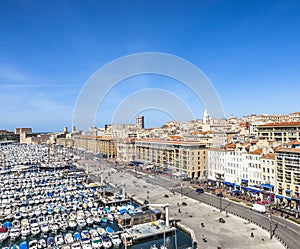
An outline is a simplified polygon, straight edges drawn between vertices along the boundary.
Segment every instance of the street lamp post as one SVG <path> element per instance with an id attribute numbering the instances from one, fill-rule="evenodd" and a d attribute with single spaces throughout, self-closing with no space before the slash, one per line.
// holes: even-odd
<path id="1" fill-rule="evenodd" d="M 274 196 L 272 195 L 270 195 L 270 199 L 269 212 L 269 224 L 270 228 L 269 226 L 270 232 L 270 239 L 272 239 L 272 204 Z"/>
<path id="2" fill-rule="evenodd" d="M 181 189 L 180 187 L 181 198 L 183 195 L 183 183 L 181 181 L 180 183 Z"/>

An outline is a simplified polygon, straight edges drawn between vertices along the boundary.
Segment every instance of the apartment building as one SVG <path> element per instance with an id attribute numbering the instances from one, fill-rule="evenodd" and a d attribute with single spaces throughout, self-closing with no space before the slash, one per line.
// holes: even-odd
<path id="1" fill-rule="evenodd" d="M 270 191 L 274 191 L 276 188 L 276 161 L 275 154 L 273 153 L 269 153 L 267 154 L 262 156 L 261 159 L 261 186 L 265 189 Z"/>
<path id="2" fill-rule="evenodd" d="M 214 181 L 219 182 L 223 182 L 225 179 L 225 155 L 227 151 L 223 149 L 212 148 L 208 150 L 208 179 Z"/>
<path id="3" fill-rule="evenodd" d="M 226 185 L 233 187 L 242 185 L 245 186 L 261 186 L 261 150 L 257 150 L 249 153 L 244 150 L 242 146 L 238 146 L 228 146 L 228 149 L 210 149 L 208 153 L 208 179 L 213 181 L 222 182 Z"/>
<path id="4" fill-rule="evenodd" d="M 227 150 L 225 156 L 225 184 L 230 185 L 227 183 L 236 184 L 240 184 L 242 178 L 244 174 L 245 177 L 245 172 L 241 172 L 243 171 L 243 154 L 241 151 L 237 150 Z"/>
<path id="5" fill-rule="evenodd" d="M 127 138 L 123 139 L 120 139 L 116 140 L 117 159 L 118 161 L 128 163 L 131 161 L 132 161 L 136 160 L 135 151 L 135 140 L 131 138 Z"/>
<path id="6" fill-rule="evenodd" d="M 257 126 L 258 134 L 259 138 L 265 140 L 270 140 L 279 142 L 283 143 L 294 140 L 299 140 L 300 138 L 300 122 L 282 122 L 278 123 L 273 123 L 261 125 Z"/>
<path id="7" fill-rule="evenodd" d="M 257 150 L 247 153 L 243 154 L 243 159 L 242 159 L 247 169 L 248 184 L 251 185 L 260 187 L 261 183 L 261 163 L 262 149 L 257 149 Z"/>
<path id="8" fill-rule="evenodd" d="M 276 172 L 277 189 L 277 193 L 291 198 L 295 198 L 299 200 L 300 182 L 300 142 L 293 142 L 295 143 L 290 143 L 279 148 L 275 149 L 275 154 L 277 163 Z"/>
<path id="9" fill-rule="evenodd" d="M 192 178 L 196 177 L 201 178 L 207 178 L 207 150 L 205 144 L 201 143 L 197 141 L 186 141 L 179 139 L 175 141 L 175 138 L 171 140 L 169 139 L 144 139 L 135 141 L 136 151 L 136 160 L 138 160 L 146 163 L 150 163 L 163 168 L 171 169 L 176 172 L 179 172 L 188 176 Z"/>

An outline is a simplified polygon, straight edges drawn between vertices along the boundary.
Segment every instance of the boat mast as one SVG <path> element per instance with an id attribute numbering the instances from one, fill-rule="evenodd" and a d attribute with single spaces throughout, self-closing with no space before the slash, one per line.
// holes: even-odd
<path id="1" fill-rule="evenodd" d="M 175 249 L 179 248 L 177 246 L 177 236 L 176 229 L 177 231 L 176 223 L 175 221 Z"/>
<path id="2" fill-rule="evenodd" d="M 50 143 L 48 143 L 48 168 L 50 164 Z"/>

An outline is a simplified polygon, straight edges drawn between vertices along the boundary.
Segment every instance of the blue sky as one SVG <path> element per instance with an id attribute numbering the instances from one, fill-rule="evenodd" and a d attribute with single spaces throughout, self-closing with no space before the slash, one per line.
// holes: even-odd
<path id="1" fill-rule="evenodd" d="M 0 5 L 0 129 L 12 130 L 16 127 L 29 126 L 35 131 L 45 131 L 62 130 L 65 125 L 71 128 L 74 106 L 81 89 L 92 74 L 109 62 L 125 55 L 142 52 L 160 52 L 174 54 L 191 62 L 206 74 L 213 84 L 221 99 L 227 118 L 231 113 L 239 117 L 253 113 L 263 113 L 276 114 L 300 111 L 299 97 L 300 87 L 299 81 L 300 77 L 300 1 L 160 1 L 100 1 L 61 0 L 41 1 L 1 0 Z M 168 90 L 182 99 L 193 111 L 198 118 L 202 118 L 204 106 L 189 90 L 174 80 L 158 76 L 145 75 L 126 80 L 112 90 L 99 107 L 96 123 L 99 127 L 111 122 L 113 110 L 127 96 L 141 89 L 156 87 Z M 171 117 L 167 114 L 156 111 L 145 111 L 146 123 L 148 127 L 161 125 Z"/>

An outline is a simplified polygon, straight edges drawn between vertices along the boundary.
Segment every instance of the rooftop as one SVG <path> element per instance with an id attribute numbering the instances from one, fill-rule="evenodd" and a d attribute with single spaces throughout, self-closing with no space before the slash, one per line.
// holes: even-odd
<path id="1" fill-rule="evenodd" d="M 282 122 L 278 123 L 272 123 L 260 125 L 257 127 L 287 127 L 296 126 L 300 126 L 300 122 Z"/>
<path id="2" fill-rule="evenodd" d="M 275 154 L 273 153 L 269 153 L 265 155 L 261 158 L 268 159 L 275 159 Z"/>

